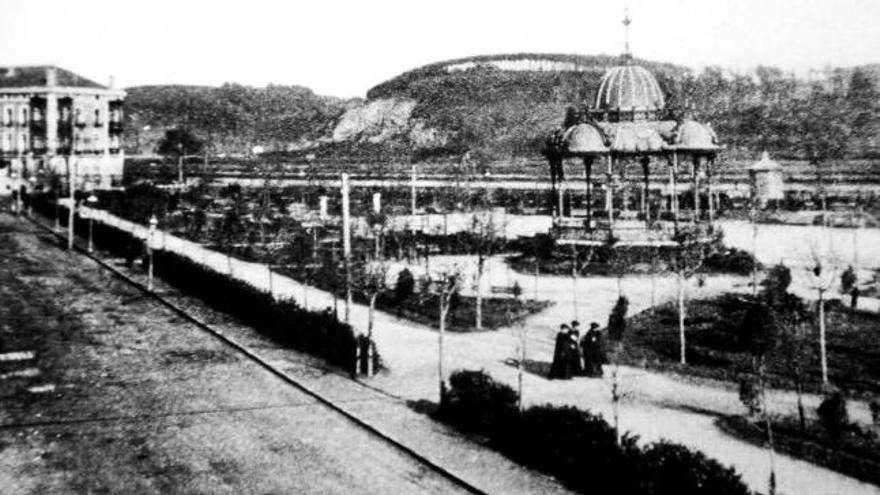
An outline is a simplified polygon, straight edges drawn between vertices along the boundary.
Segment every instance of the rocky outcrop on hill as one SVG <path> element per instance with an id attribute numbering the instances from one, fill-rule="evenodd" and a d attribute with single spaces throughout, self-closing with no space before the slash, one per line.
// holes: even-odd
<path id="1" fill-rule="evenodd" d="M 392 98 L 381 98 L 349 109 L 338 119 L 332 133 L 332 142 L 353 141 L 375 143 L 380 143 L 393 139 L 406 139 L 413 145 L 417 147 L 432 147 L 444 144 L 446 138 L 436 129 L 427 127 L 423 121 L 413 118 L 412 114 L 417 104 L 415 100 L 407 98 Z"/>

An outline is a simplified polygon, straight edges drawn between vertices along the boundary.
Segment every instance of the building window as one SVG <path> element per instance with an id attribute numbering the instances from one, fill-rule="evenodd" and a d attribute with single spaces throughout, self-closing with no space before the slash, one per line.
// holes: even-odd
<path id="1" fill-rule="evenodd" d="M 43 120 L 43 115 L 41 109 L 37 107 L 32 110 L 31 115 L 33 121 L 35 122 L 39 122 Z"/>
<path id="2" fill-rule="evenodd" d="M 95 109 L 94 112 L 94 122 L 96 127 L 99 127 L 103 125 L 100 109 Z"/>
<path id="3" fill-rule="evenodd" d="M 4 124 L 8 126 L 12 125 L 13 121 L 13 112 L 12 108 L 7 108 L 5 113 L 4 116 Z"/>
<path id="4" fill-rule="evenodd" d="M 26 107 L 22 107 L 24 108 L 21 108 L 21 118 L 20 122 L 23 126 L 28 124 L 28 110 Z"/>
<path id="5" fill-rule="evenodd" d="M 84 124 L 84 122 L 81 108 L 77 108 L 74 110 L 74 114 L 75 124 L 79 126 L 85 125 Z"/>
<path id="6" fill-rule="evenodd" d="M 3 147 L 3 151 L 11 151 L 12 149 L 12 136 L 9 134 L 5 134 L 4 137 L 2 145 Z"/>
<path id="7" fill-rule="evenodd" d="M 19 151 L 23 152 L 28 150 L 28 145 L 27 147 L 28 142 L 27 135 L 25 134 L 20 134 L 19 137 Z"/>

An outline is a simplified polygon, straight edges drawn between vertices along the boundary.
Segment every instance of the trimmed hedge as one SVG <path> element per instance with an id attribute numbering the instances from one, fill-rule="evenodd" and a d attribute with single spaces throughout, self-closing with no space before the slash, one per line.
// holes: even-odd
<path id="1" fill-rule="evenodd" d="M 199 298 L 213 308 L 236 318 L 282 345 L 297 349 L 324 359 L 333 364 L 349 371 L 353 370 L 356 347 L 356 336 L 351 326 L 337 320 L 331 310 L 313 311 L 304 309 L 291 300 L 276 301 L 268 292 L 261 291 L 246 283 L 210 269 L 181 255 L 156 249 L 153 254 L 155 275 L 186 294 Z M 96 221 L 93 226 L 93 239 L 96 247 L 113 255 L 143 261 L 145 250 L 144 242 L 129 233 Z M 56 205 L 46 198 L 34 198 L 34 211 L 54 219 Z M 89 220 L 75 216 L 74 227 L 78 233 L 87 233 Z M 67 208 L 60 207 L 62 226 L 66 226 Z M 380 369 L 381 363 L 378 353 L 374 353 L 374 369 Z"/>
<path id="2" fill-rule="evenodd" d="M 483 371 L 457 371 L 450 377 L 450 390 L 439 411 L 440 419 L 468 431 L 487 437 L 490 445 L 521 464 L 556 477 L 568 487 L 582 493 L 601 494 L 655 495 L 666 494 L 713 495 L 745 495 L 751 493 L 735 470 L 686 447 L 665 441 L 639 446 L 637 437 L 625 434 L 618 446 L 614 429 L 600 416 L 569 406 L 542 405 L 530 407 L 520 414 L 517 409 L 518 398 L 515 391 L 506 385 L 496 382 Z"/>

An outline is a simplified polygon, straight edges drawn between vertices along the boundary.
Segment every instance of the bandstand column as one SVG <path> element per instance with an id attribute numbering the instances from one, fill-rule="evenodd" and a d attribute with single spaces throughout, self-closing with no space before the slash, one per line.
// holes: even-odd
<path id="1" fill-rule="evenodd" d="M 715 216 L 715 200 L 713 184 L 714 166 L 714 157 L 710 157 L 707 162 L 706 167 L 707 177 L 708 205 L 709 225 L 713 227 Z"/>
<path id="2" fill-rule="evenodd" d="M 564 217 L 564 208 L 565 194 L 566 190 L 564 180 L 560 179 L 559 183 L 558 202 L 558 215 L 560 218 Z"/>
<path id="3" fill-rule="evenodd" d="M 650 206 L 648 201 L 649 189 L 649 180 L 650 158 L 646 156 L 641 159 L 641 164 L 642 166 L 644 183 L 641 198 L 641 212 L 645 219 L 646 223 L 650 223 L 650 212 L 649 210 Z"/>
<path id="4" fill-rule="evenodd" d="M 607 161 L 606 184 L 606 212 L 608 216 L 609 222 L 613 222 L 613 199 L 612 192 L 613 188 L 612 179 L 613 158 L 609 154 Z"/>
<path id="5" fill-rule="evenodd" d="M 593 157 L 584 157 L 583 160 L 584 166 L 586 209 L 586 214 L 588 225 L 590 225 L 592 213 L 591 176 L 591 172 L 593 161 Z"/>

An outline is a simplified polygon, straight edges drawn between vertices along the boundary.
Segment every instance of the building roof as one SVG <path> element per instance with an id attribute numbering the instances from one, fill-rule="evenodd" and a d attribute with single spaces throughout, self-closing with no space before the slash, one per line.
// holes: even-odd
<path id="1" fill-rule="evenodd" d="M 632 154 L 657 153 L 667 149 L 667 137 L 673 124 L 669 121 L 652 121 L 646 122 L 602 123 L 602 127 L 611 139 L 611 151 L 619 154 Z"/>
<path id="2" fill-rule="evenodd" d="M 753 164 L 748 170 L 752 172 L 781 171 L 783 167 L 777 162 L 771 159 L 770 159 L 768 151 L 764 151 L 761 160 Z"/>
<path id="3" fill-rule="evenodd" d="M 610 154 L 621 155 L 637 155 L 670 153 L 677 151 L 688 153 L 714 153 L 724 148 L 717 143 L 717 138 L 709 125 L 690 120 L 680 122 L 669 120 L 649 120 L 637 122 L 618 122 L 596 121 L 581 122 L 566 129 L 556 131 L 548 138 L 545 153 L 550 155 L 577 156 Z"/>
<path id="4" fill-rule="evenodd" d="M 54 70 L 56 80 L 54 86 L 105 89 L 109 88 L 65 69 L 49 65 L 43 66 L 12 66 L 0 67 L 0 89 L 7 88 L 42 87 L 48 87 L 50 75 Z"/>
<path id="5" fill-rule="evenodd" d="M 642 111 L 652 112 L 662 110 L 665 105 L 665 99 L 656 78 L 646 69 L 640 66 L 627 63 L 609 69 L 602 78 L 596 98 L 595 105 L 595 110 L 610 112 L 621 112 Z"/>
<path id="6" fill-rule="evenodd" d="M 687 119 L 680 122 L 675 129 L 673 143 L 679 150 L 691 150 L 698 151 L 719 149 L 720 147 L 717 143 L 717 137 L 709 125 Z"/>
<path id="7" fill-rule="evenodd" d="M 563 135 L 563 140 L 566 150 L 569 154 L 580 155 L 603 154 L 609 151 L 605 138 L 601 129 L 590 123 L 581 123 L 568 128 Z"/>

